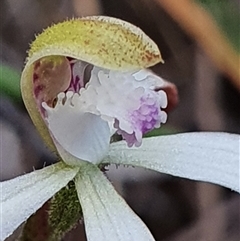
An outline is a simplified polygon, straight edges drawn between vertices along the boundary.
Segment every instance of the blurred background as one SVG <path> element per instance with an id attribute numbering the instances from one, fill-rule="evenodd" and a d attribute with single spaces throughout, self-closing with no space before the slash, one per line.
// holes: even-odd
<path id="1" fill-rule="evenodd" d="M 224 131 L 240 134 L 240 24 L 240 0 L 93 0 L 54 0 L 50 1 L 42 0 L 1 0 L 0 5 L 0 128 L 0 180 L 6 180 L 52 163 L 56 161 L 54 157 L 43 144 L 29 118 L 22 101 L 19 86 L 20 77 L 24 64 L 29 43 L 34 40 L 35 36 L 48 26 L 68 18 L 95 15 L 106 15 L 120 18 L 136 25 L 146 32 L 157 44 L 161 51 L 165 64 L 160 64 L 151 69 L 156 73 L 176 85 L 179 92 L 179 103 L 175 109 L 170 112 L 167 124 L 159 130 L 155 131 L 149 135 L 163 135 L 181 132 L 198 131 Z M 112 166 L 108 174 L 116 188 L 123 196 L 136 213 L 142 218 L 158 241 L 240 241 L 240 200 L 239 195 L 223 188 L 214 185 L 186 180 L 136 168 L 125 168 Z M 63 238 L 64 241 L 85 241 L 82 223 Z M 35 229 L 41 230 L 32 237 L 24 240 L 33 241 L 46 240 L 39 234 L 44 228 L 44 223 L 39 222 Z M 17 234 L 7 240 L 16 240 Z"/>

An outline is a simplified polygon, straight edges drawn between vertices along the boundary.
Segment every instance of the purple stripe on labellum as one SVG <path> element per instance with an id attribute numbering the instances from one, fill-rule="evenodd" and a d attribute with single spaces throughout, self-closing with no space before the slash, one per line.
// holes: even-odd
<path id="1" fill-rule="evenodd" d="M 76 74 L 74 70 L 74 66 L 76 65 L 77 61 L 73 59 L 70 61 L 71 71 L 71 80 L 70 84 L 68 88 L 65 92 L 66 93 L 68 91 L 72 91 L 76 93 L 78 93 L 83 86 L 84 88 L 84 82 L 83 78 L 84 74 L 84 70 L 83 68 L 82 73 L 78 73 L 82 76 L 81 77 L 77 74 Z"/>
<path id="2" fill-rule="evenodd" d="M 85 75 L 85 70 L 88 65 L 88 64 L 82 61 L 74 59 L 69 59 L 68 57 L 71 69 L 71 80 L 70 84 L 68 88 L 65 92 L 65 93 L 68 91 L 72 91 L 76 93 L 78 93 L 82 87 L 83 88 L 85 85 L 84 77 Z"/>
<path id="3" fill-rule="evenodd" d="M 79 76 L 72 76 L 72 81 L 71 79 L 70 85 L 66 91 L 65 90 L 65 94 L 67 91 L 72 91 L 76 93 L 78 93 L 81 87 L 84 87 L 80 85 L 80 80 Z"/>

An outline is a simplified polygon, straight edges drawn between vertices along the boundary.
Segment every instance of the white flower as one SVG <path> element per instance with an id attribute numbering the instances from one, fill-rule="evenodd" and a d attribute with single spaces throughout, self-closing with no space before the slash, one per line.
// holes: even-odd
<path id="1" fill-rule="evenodd" d="M 155 240 L 144 224 L 134 213 L 116 192 L 111 184 L 97 166 L 101 164 L 120 164 L 138 166 L 181 177 L 219 184 L 239 192 L 239 135 L 220 133 L 189 133 L 142 139 L 143 134 L 159 126 L 166 121 L 166 113 L 161 109 L 167 106 L 167 95 L 162 91 L 155 91 L 165 84 L 162 79 L 145 70 L 137 72 L 122 72 L 93 67 L 89 82 L 85 83 L 84 71 L 86 66 L 82 63 L 74 60 L 68 60 L 71 64 L 71 79 L 66 87 L 57 95 L 58 99 L 46 99 L 37 86 L 37 73 L 35 77 L 35 95 L 38 101 L 39 108 L 59 153 L 65 163 L 61 162 L 34 172 L 1 183 L 1 224 L 1 241 L 11 235 L 13 231 L 50 198 L 70 181 L 74 180 L 80 203 L 82 207 L 87 237 L 88 241 L 150 241 Z M 123 141 L 111 143 L 111 135 L 116 132 L 123 137 Z"/>

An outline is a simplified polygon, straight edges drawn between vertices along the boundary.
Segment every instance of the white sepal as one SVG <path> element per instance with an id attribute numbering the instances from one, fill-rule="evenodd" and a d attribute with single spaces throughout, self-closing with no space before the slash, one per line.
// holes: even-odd
<path id="1" fill-rule="evenodd" d="M 79 198 L 82 207 L 87 237 L 88 241 L 139 241 L 155 241 L 145 225 L 139 218 L 129 207 L 126 203 L 117 193 L 111 184 L 99 169 L 95 166 L 89 163 L 81 166 L 79 174 L 76 177 L 75 183 Z"/>
<path id="2" fill-rule="evenodd" d="M 239 149 L 240 139 L 239 135 L 223 133 L 201 133 L 188 133 L 164 136 L 158 137 L 144 138 L 141 147 L 137 148 L 128 148 L 123 141 L 111 144 L 109 155 L 105 159 L 103 162 L 109 163 L 138 166 L 169 174 L 180 177 L 192 179 L 193 180 L 204 181 L 224 186 L 236 191 L 239 192 L 240 188 L 240 154 Z"/>
<path id="3" fill-rule="evenodd" d="M 8 181 L 1 182 L 0 185 L 1 189 L 0 202 L 0 241 L 2 241 L 6 238 L 13 233 L 13 231 L 31 215 L 37 211 L 41 206 L 57 192 L 62 188 L 67 185 L 68 182 L 73 179 L 77 172 L 79 168 L 71 168 L 62 163 L 58 163 L 53 165 L 16 178 Z"/>

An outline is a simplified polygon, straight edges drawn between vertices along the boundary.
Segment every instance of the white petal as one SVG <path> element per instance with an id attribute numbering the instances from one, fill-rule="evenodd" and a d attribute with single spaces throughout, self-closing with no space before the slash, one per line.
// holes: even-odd
<path id="1" fill-rule="evenodd" d="M 0 210 L 0 241 L 2 241 L 10 235 L 11 235 L 16 228 L 22 223 L 27 220 L 30 215 L 34 213 L 50 198 L 58 191 L 63 187 L 66 186 L 69 181 L 73 179 L 77 172 L 79 168 L 71 168 L 62 163 L 58 163 L 56 164 L 42 169 L 16 178 L 8 181 L 1 182 L 0 185 L 1 189 L 0 204 L 1 209 Z"/>
<path id="2" fill-rule="evenodd" d="M 128 148 L 124 142 L 120 142 L 111 144 L 109 155 L 103 162 L 108 163 L 113 163 L 130 165 L 143 167 L 176 176 L 218 184 L 239 192 L 240 186 L 240 157 L 239 144 L 240 136 L 238 135 L 223 133 L 187 133 L 181 134 L 148 138 L 144 138 L 141 148 Z"/>
<path id="3" fill-rule="evenodd" d="M 96 166 L 88 163 L 79 170 L 81 170 L 77 176 L 76 181 L 76 187 L 83 212 L 86 231 L 88 241 L 151 241 L 155 241 L 146 226 L 117 193 L 111 184 Z"/>
<path id="4" fill-rule="evenodd" d="M 62 148 L 73 156 L 85 161 L 88 161 L 94 163 L 99 163 L 108 151 L 110 140 L 110 130 L 107 122 L 105 121 L 99 116 L 89 113 L 83 112 L 76 106 L 71 104 L 71 98 L 73 93 L 67 91 L 67 100 L 63 105 L 62 100 L 65 96 L 64 92 L 59 95 L 59 101 L 55 108 L 51 108 L 45 103 L 43 103 L 43 107 L 46 109 L 48 116 L 47 118 L 48 126 L 51 132 L 58 147 Z M 71 165 L 78 165 L 78 163 L 71 163 L 63 156 L 63 160 L 67 163 Z M 57 150 L 60 152 L 62 150 Z"/>

